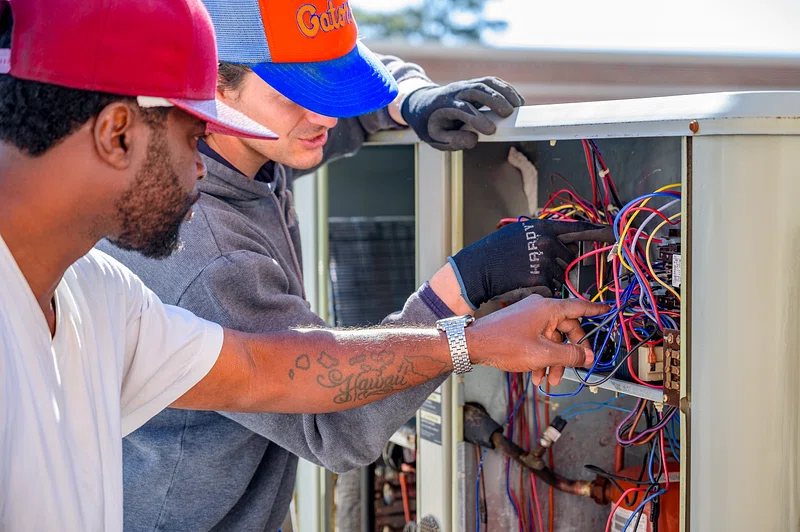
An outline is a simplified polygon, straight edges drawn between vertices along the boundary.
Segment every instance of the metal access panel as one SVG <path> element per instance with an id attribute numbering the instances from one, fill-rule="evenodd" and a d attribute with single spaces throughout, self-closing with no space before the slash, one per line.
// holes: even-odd
<path id="1" fill-rule="evenodd" d="M 594 138 L 607 160 L 622 195 L 630 198 L 668 183 L 682 183 L 681 333 L 670 345 L 669 356 L 679 364 L 680 384 L 676 391 L 681 411 L 681 531 L 799 530 L 800 526 L 800 268 L 800 210 L 793 204 L 800 195 L 800 92 L 763 92 L 759 93 L 727 93 L 633 100 L 524 107 L 507 119 L 496 120 L 497 134 L 482 138 L 475 150 L 450 155 L 420 145 L 417 149 L 417 260 L 419 281 L 428 278 L 452 252 L 492 231 L 500 218 L 524 214 L 530 205 L 518 171 L 506 162 L 511 146 L 522 152 L 538 167 L 537 204 L 546 198 L 552 172 L 567 176 L 577 188 L 587 182 L 579 174 L 586 169 L 577 140 Z M 463 442 L 462 407 L 466 401 L 479 399 L 499 423 L 506 410 L 502 373 L 480 368 L 465 378 L 450 379 L 439 392 L 441 444 L 421 439 L 418 448 L 418 516 L 431 518 L 442 531 L 475 530 L 475 453 L 472 445 Z M 608 421 L 587 415 L 569 424 L 572 438 L 557 445 L 558 471 L 578 478 L 583 462 L 609 463 Z M 603 530 L 610 508 L 556 496 L 556 530 Z M 661 394 L 613 379 L 596 397 L 599 402 L 616 393 L 658 401 Z M 515 529 L 500 495 L 490 494 L 486 498 L 498 497 L 489 530 Z M 373 142 L 399 143 L 417 142 L 409 132 L 391 132 L 374 137 Z M 483 469 L 490 479 L 502 479 L 504 472 L 487 457 Z"/>
<path id="2" fill-rule="evenodd" d="M 591 186 L 581 140 L 534 141 L 482 142 L 474 149 L 463 153 L 462 179 L 463 244 L 467 245 L 495 231 L 499 219 L 531 214 L 520 171 L 508 161 L 510 150 L 515 149 L 533 163 L 538 172 L 537 205 L 541 209 L 551 195 L 569 183 L 583 197 L 591 197 Z M 600 139 L 596 142 L 613 174 L 622 203 L 666 185 L 681 183 L 683 172 L 683 140 L 680 136 Z M 599 466 L 608 471 L 613 471 L 615 444 L 614 428 L 626 417 L 621 411 L 597 411 L 573 418 L 555 448 L 558 473 L 570 478 L 591 480 L 592 475 L 583 468 L 586 463 Z M 483 468 L 488 530 L 512 530 L 518 527 L 516 514 L 507 494 L 505 457 L 491 451 L 485 455 Z M 466 402 L 475 402 L 485 406 L 496 422 L 503 423 L 509 408 L 506 393 L 506 374 L 492 369 L 480 368 L 465 376 L 457 393 Z M 610 508 L 590 500 L 556 491 L 554 531 L 603 530 Z M 554 414 L 584 401 L 603 402 L 613 397 L 613 391 L 662 402 L 662 390 L 647 388 L 629 381 L 614 379 L 605 385 L 610 391 L 585 390 L 573 397 L 539 398 L 539 416 L 543 418 L 544 409 L 549 408 Z M 467 466 L 457 492 L 458 530 L 475 530 L 476 499 L 475 494 L 477 465 L 474 445 L 462 442 L 456 451 Z M 573 373 L 567 370 L 564 383 L 550 391 L 554 394 L 566 394 L 578 389 Z M 626 463 L 641 462 L 644 454 L 639 447 L 626 452 Z M 549 516 L 549 503 L 540 482 L 539 496 L 542 513 Z M 615 405 L 631 408 L 635 401 L 623 398 Z M 518 470 L 511 469 L 512 477 Z"/>

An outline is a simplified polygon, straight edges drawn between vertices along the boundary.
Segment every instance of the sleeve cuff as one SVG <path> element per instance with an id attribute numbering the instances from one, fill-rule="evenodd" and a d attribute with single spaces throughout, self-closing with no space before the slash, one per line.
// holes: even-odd
<path id="1" fill-rule="evenodd" d="M 459 270 L 457 267 L 453 258 L 449 256 L 447 259 L 451 266 L 454 272 L 460 288 L 461 295 L 464 300 L 470 307 L 473 311 L 477 311 L 479 309 L 472 302 L 469 298 L 461 275 Z"/>
<path id="2" fill-rule="evenodd" d="M 418 295 L 439 320 L 455 316 L 455 313 L 443 302 L 426 281 L 418 291 Z"/>
<path id="3" fill-rule="evenodd" d="M 401 111 L 404 100 L 412 93 L 418 89 L 434 85 L 437 85 L 430 80 L 420 77 L 413 77 L 404 80 L 398 83 L 398 87 L 399 91 L 398 95 L 393 102 L 389 104 L 388 111 L 391 118 L 398 124 L 402 126 L 408 126 L 407 122 L 403 119 Z"/>
<path id="4" fill-rule="evenodd" d="M 129 414 L 122 413 L 121 426 L 122 438 L 139 428 L 152 418 L 175 402 L 192 388 L 208 374 L 216 363 L 221 353 L 224 341 L 224 329 L 218 324 L 203 320 L 205 324 L 205 329 L 199 350 L 188 360 L 182 374 L 169 387 L 164 393 L 142 405 Z"/>

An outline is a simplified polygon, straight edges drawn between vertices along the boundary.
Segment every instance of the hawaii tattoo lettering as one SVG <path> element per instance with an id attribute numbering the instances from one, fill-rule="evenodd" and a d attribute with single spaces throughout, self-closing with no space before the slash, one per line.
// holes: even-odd
<path id="1" fill-rule="evenodd" d="M 410 356 L 399 356 L 392 352 L 384 350 L 376 353 L 356 355 L 350 358 L 342 369 L 338 361 L 323 351 L 315 360 L 316 382 L 324 388 L 337 390 L 332 402 L 336 404 L 358 403 L 375 396 L 387 395 L 427 381 L 443 374 L 446 369 L 446 364 L 424 355 Z M 295 369 L 306 372 L 312 369 L 311 357 L 304 354 L 297 357 L 294 368 L 289 371 L 290 380 L 295 378 Z M 435 368 L 427 371 L 423 368 Z"/>

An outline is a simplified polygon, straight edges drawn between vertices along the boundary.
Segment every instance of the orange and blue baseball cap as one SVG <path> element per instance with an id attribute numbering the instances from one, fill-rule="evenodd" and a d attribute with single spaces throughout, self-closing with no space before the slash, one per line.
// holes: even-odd
<path id="1" fill-rule="evenodd" d="M 0 0 L 0 16 L 10 6 L 13 19 L 10 49 L 0 50 L 0 73 L 21 79 L 89 91 L 96 91 L 135 97 L 141 107 L 176 107 L 205 121 L 209 131 L 246 138 L 278 138 L 273 132 L 216 99 L 218 61 L 214 31 L 210 17 L 200 0 L 10 0 Z"/>
<path id="2" fill-rule="evenodd" d="M 326 116 L 341 118 L 353 117 L 380 109 L 393 101 L 398 92 L 397 83 L 376 56 L 358 41 L 357 25 L 347 0 L 203 0 L 215 25 L 219 61 L 248 65 L 258 76 L 283 95 L 304 108 Z"/>

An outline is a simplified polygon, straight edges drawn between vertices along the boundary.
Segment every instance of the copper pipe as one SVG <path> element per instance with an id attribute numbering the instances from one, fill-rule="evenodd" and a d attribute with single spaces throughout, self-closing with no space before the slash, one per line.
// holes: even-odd
<path id="1" fill-rule="evenodd" d="M 560 491 L 593 499 L 600 504 L 604 504 L 604 488 L 606 483 L 605 479 L 600 478 L 593 481 L 571 480 L 557 474 L 547 467 L 542 457 L 546 452 L 545 448 L 538 446 L 534 453 L 529 453 L 504 436 L 502 432 L 502 427 L 491 419 L 482 406 L 474 404 L 466 404 L 464 410 L 464 440 L 489 448 L 496 449 L 527 469 L 550 486 Z"/>
<path id="2" fill-rule="evenodd" d="M 598 487 L 596 482 L 568 479 L 559 475 L 548 468 L 542 459 L 526 452 L 521 448 L 506 438 L 500 433 L 494 433 L 491 438 L 494 448 L 529 470 L 548 485 L 563 492 L 593 499 L 600 504 L 604 504 L 603 489 Z"/>
<path id="3" fill-rule="evenodd" d="M 614 473 L 617 474 L 624 468 L 624 448 L 619 442 L 616 446 L 615 450 Z"/>

